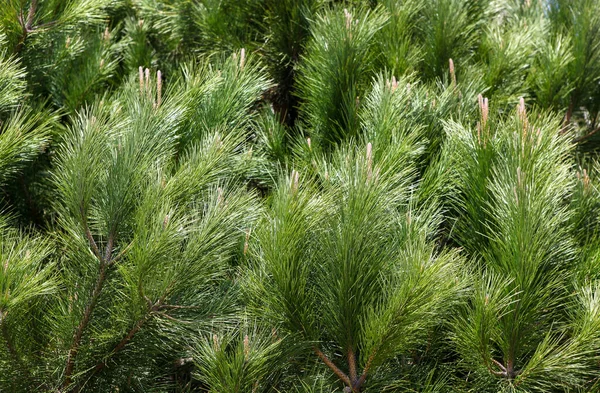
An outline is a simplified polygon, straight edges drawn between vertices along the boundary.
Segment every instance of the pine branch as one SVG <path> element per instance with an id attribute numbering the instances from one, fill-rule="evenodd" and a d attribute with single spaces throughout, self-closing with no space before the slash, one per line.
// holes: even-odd
<path id="1" fill-rule="evenodd" d="M 22 48 L 27 37 L 32 30 L 33 32 L 33 19 L 36 11 L 37 5 L 37 0 L 32 0 L 30 6 L 26 20 L 24 19 L 22 7 L 18 17 L 19 23 L 22 27 L 23 32 L 21 37 L 15 49 L 16 52 L 20 52 Z"/>
<path id="2" fill-rule="evenodd" d="M 340 380 L 350 387 L 353 386 L 348 376 L 335 365 L 320 349 L 315 346 L 313 349 L 317 356 L 336 374 Z"/>
<path id="3" fill-rule="evenodd" d="M 113 356 L 122 350 L 134 337 L 156 312 L 163 308 L 162 302 L 163 297 L 154 304 L 150 303 L 148 310 L 143 317 L 139 319 L 129 331 L 113 349 L 107 357 L 103 360 L 97 363 L 93 370 L 92 370 L 90 378 L 102 370 L 106 367 L 106 362 L 109 358 Z M 78 385 L 74 392 L 79 392 L 83 386 Z M 148 302 L 150 302 L 147 297 Z"/>
<path id="4" fill-rule="evenodd" d="M 107 266 L 110 264 L 113 250 L 114 239 L 114 235 L 111 233 L 109 236 L 109 238 L 106 246 L 105 253 L 104 261 Z"/>
<path id="5" fill-rule="evenodd" d="M 508 374 L 506 369 L 503 364 L 492 358 L 491 361 L 503 371 L 501 371 L 499 372 L 494 370 L 489 367 L 488 366 L 489 371 L 493 373 L 494 375 L 506 377 Z"/>
<path id="6" fill-rule="evenodd" d="M 6 323 L 4 323 L 4 316 L 0 310 L 0 321 L 1 329 L 0 329 L 8 350 L 10 354 L 15 360 L 16 361 L 20 363 L 20 358 L 16 350 L 12 344 L 12 341 L 8 332 L 6 325 Z"/>
<path id="7" fill-rule="evenodd" d="M 37 6 L 37 0 L 32 0 L 30 6 L 28 14 L 26 23 L 24 27 L 28 33 L 32 31 L 33 21 Z"/>
<path id="8" fill-rule="evenodd" d="M 74 371 L 75 359 L 84 331 L 89 323 L 93 311 L 97 302 L 106 278 L 107 268 L 107 264 L 101 259 L 99 275 L 92 294 L 91 299 L 84 312 L 83 318 L 75 331 L 72 344 L 68 354 L 65 372 L 65 377 L 63 385 L 63 389 L 66 389 L 71 383 L 72 372 Z"/>
<path id="9" fill-rule="evenodd" d="M 71 377 L 74 370 L 75 358 L 84 332 L 88 324 L 103 287 L 106 277 L 108 268 L 113 265 L 112 255 L 114 243 L 114 236 L 111 232 L 105 250 L 105 256 L 103 259 L 100 253 L 86 222 L 85 225 L 86 235 L 90 241 L 90 244 L 100 263 L 100 272 L 92 294 L 90 302 L 85 309 L 83 318 L 74 334 L 73 342 L 69 351 L 67 359 L 67 364 L 65 370 L 65 378 L 63 388 L 67 388 L 71 383 Z M 76 391 L 80 388 L 75 388 Z"/>
<path id="10" fill-rule="evenodd" d="M 600 131 L 600 127 L 598 127 L 596 128 L 584 135 L 577 138 L 573 139 L 573 142 L 577 143 L 587 139 L 594 135 L 595 134 L 599 131 Z"/>
<path id="11" fill-rule="evenodd" d="M 103 259 L 100 253 L 99 249 L 87 224 L 87 222 L 84 223 L 84 228 L 86 236 L 89 242 L 94 254 L 100 262 L 101 263 L 103 263 Z"/>
<path id="12" fill-rule="evenodd" d="M 110 353 L 109 357 L 113 356 L 124 348 L 133 338 L 139 331 L 148 321 L 152 315 L 154 311 L 150 311 L 145 314 L 143 318 L 139 319 L 133 327 L 121 340 L 113 349 Z M 92 373 L 93 375 L 103 369 L 106 365 L 106 359 L 96 364 Z"/>
<path id="13" fill-rule="evenodd" d="M 358 381 L 356 359 L 354 352 L 351 346 L 350 346 L 348 350 L 348 361 L 349 365 L 350 379 L 353 385 L 357 383 Z"/>
<path id="14" fill-rule="evenodd" d="M 107 273 L 107 269 L 115 262 L 111 260 L 114 242 L 114 235 L 111 233 L 105 249 L 105 257 L 103 258 L 90 230 L 82 210 L 82 217 L 84 217 L 84 229 L 90 245 L 100 264 L 100 271 L 92 294 L 91 299 L 84 312 L 83 318 L 75 331 L 72 343 L 67 357 L 67 361 L 65 369 L 65 376 L 63 389 L 67 388 L 71 383 L 71 377 L 74 370 L 75 362 L 75 358 L 80 345 L 81 339 L 86 328 L 89 323 L 90 319 L 103 287 Z"/>
<path id="15" fill-rule="evenodd" d="M 372 364 L 373 361 L 376 355 L 376 350 L 374 350 L 369 357 L 364 369 L 363 368 L 363 372 L 358 380 L 355 385 L 355 389 L 360 390 L 365 381 Z"/>
<path id="16" fill-rule="evenodd" d="M 160 299 L 153 303 L 151 301 L 147 296 L 143 295 L 143 292 L 140 286 L 139 290 L 143 297 L 147 302 L 148 306 L 148 310 L 143 317 L 138 320 L 133 327 L 112 350 L 107 358 L 96 364 L 90 377 L 103 369 L 106 365 L 106 360 L 110 357 L 121 351 L 133 338 L 146 323 L 150 320 L 151 316 L 158 312 L 164 308 L 174 309 L 181 308 L 185 308 L 182 306 L 165 305 L 164 303 L 174 282 L 171 282 Z M 83 386 L 79 385 L 73 390 L 78 393 Z M 173 318 L 164 313 L 159 313 L 163 316 Z M 113 243 L 110 239 L 108 243 Z M 110 257 L 110 252 L 108 252 L 108 253 Z"/>
<path id="17" fill-rule="evenodd" d="M 3 338 L 5 342 L 9 353 L 17 364 L 21 371 L 23 371 L 30 380 L 31 378 L 31 371 L 27 368 L 22 359 L 19 355 L 16 349 L 12 343 L 12 340 L 9 333 L 4 320 L 5 316 L 0 310 L 0 326 L 1 324 L 0 330 Z"/>
<path id="18" fill-rule="evenodd" d="M 128 245 L 117 255 L 108 262 L 108 265 L 111 266 L 113 265 L 121 259 L 125 254 L 133 245 L 133 241 Z"/>

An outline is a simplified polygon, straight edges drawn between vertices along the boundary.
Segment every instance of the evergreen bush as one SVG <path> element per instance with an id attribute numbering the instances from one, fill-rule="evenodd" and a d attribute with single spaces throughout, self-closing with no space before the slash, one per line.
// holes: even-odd
<path id="1" fill-rule="evenodd" d="M 0 7 L 0 392 L 209 392 L 213 393 L 440 392 L 600 392 L 600 45 L 600 1 L 591 0 L 2 0 Z"/>

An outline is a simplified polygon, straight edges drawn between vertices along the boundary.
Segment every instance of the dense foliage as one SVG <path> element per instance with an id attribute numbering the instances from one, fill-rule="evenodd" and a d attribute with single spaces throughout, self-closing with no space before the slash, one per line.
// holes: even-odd
<path id="1" fill-rule="evenodd" d="M 600 63 L 600 1 L 591 0 L 2 0 L 0 7 L 0 392 L 209 392 L 216 393 L 419 392 L 600 392 Z"/>

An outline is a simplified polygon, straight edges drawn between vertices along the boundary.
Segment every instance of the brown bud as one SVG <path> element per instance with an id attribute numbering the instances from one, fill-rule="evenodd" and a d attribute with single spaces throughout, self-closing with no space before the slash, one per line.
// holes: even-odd
<path id="1" fill-rule="evenodd" d="M 162 100 L 162 74 L 160 70 L 158 70 L 157 73 L 157 107 L 160 107 Z"/>
<path id="2" fill-rule="evenodd" d="M 150 77 L 150 71 L 147 67 L 145 70 L 145 84 L 146 92 L 148 96 L 149 99 L 151 94 Z"/>
<path id="3" fill-rule="evenodd" d="M 352 21 L 352 16 L 347 9 L 344 9 L 344 13 L 346 22 L 346 29 L 350 30 Z"/>
<path id="4" fill-rule="evenodd" d="M 481 94 L 478 96 L 480 107 L 480 111 L 482 123 L 482 128 L 485 129 L 488 121 L 489 115 L 489 106 L 488 99 L 483 97 Z"/>
<path id="5" fill-rule="evenodd" d="M 584 187 L 587 191 L 588 187 L 589 189 L 590 179 L 586 169 L 583 169 L 583 183 Z"/>
<path id="6" fill-rule="evenodd" d="M 243 70 L 245 63 L 246 54 L 245 53 L 245 48 L 242 48 L 240 54 L 240 61 L 239 66 L 240 64 L 240 69 Z"/>
<path id="7" fill-rule="evenodd" d="M 452 87 L 455 87 L 457 85 L 456 81 L 456 77 L 454 63 L 452 59 L 450 57 L 449 62 L 449 68 L 451 79 L 451 83 Z"/>
<path id="8" fill-rule="evenodd" d="M 523 126 L 523 136 L 524 138 L 527 131 L 528 126 L 528 122 L 525 104 L 524 98 L 520 96 L 519 103 L 519 104 L 517 108 L 517 112 L 520 120 Z"/>
<path id="9" fill-rule="evenodd" d="M 248 335 L 245 335 L 244 340 L 244 355 L 247 360 L 250 350 L 249 338 Z"/>

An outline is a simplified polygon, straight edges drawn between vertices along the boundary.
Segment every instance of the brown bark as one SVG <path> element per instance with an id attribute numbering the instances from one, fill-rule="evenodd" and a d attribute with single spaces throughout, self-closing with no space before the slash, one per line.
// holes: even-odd
<path id="1" fill-rule="evenodd" d="M 137 321 L 133 327 L 129 331 L 113 349 L 110 355 L 114 355 L 122 350 L 133 338 L 139 331 L 150 319 L 153 314 L 163 308 L 162 302 L 163 302 L 162 298 L 154 304 L 149 303 L 148 311 L 142 318 Z M 97 363 L 93 370 L 90 372 L 92 376 L 106 367 L 106 359 Z M 74 390 L 78 393 L 81 389 L 81 386 L 79 386 Z"/>
<path id="2" fill-rule="evenodd" d="M 146 322 L 150 319 L 151 313 L 147 313 L 142 319 L 138 320 L 134 326 L 123 338 L 115 347 L 111 353 L 112 356 L 117 353 L 125 347 L 143 326 Z M 93 374 L 101 370 L 106 366 L 106 361 L 98 362 L 93 371 Z"/>
<path id="3" fill-rule="evenodd" d="M 4 324 L 4 315 L 0 310 L 0 330 L 3 338 L 5 342 L 9 353 L 12 357 L 15 362 L 28 379 L 31 379 L 31 372 L 27 367 L 22 360 L 13 344 L 5 322 Z"/>
<path id="4" fill-rule="evenodd" d="M 107 264 L 101 261 L 99 274 L 91 296 L 91 299 L 84 312 L 83 317 L 78 326 L 74 334 L 73 340 L 68 354 L 66 367 L 65 368 L 65 377 L 63 385 L 63 388 L 67 388 L 71 383 L 71 379 L 75 364 L 75 358 L 80 345 L 81 339 L 86 328 L 89 323 L 90 319 L 103 287 L 106 277 Z"/>
<path id="5" fill-rule="evenodd" d="M 13 345 L 9 334 L 3 319 L 4 319 L 4 315 L 0 310 L 0 323 L 1 329 L 0 329 L 8 350 L 11 356 L 12 356 L 16 359 L 18 359 L 18 355 Z"/>
<path id="6" fill-rule="evenodd" d="M 335 373 L 338 378 L 348 386 L 352 388 L 352 384 L 348 376 L 335 365 L 326 355 L 315 346 L 313 349 L 317 356 Z"/>
<path id="7" fill-rule="evenodd" d="M 32 0 L 30 6 L 27 18 L 27 20 L 24 27 L 28 32 L 32 30 L 33 24 L 33 19 L 36 11 L 37 5 L 37 0 Z"/>
<path id="8" fill-rule="evenodd" d="M 359 391 L 365 381 L 367 376 L 375 357 L 377 351 L 373 351 L 369 357 L 364 369 L 356 384 L 356 386 L 358 390 L 356 391 Z"/>
<path id="9" fill-rule="evenodd" d="M 352 347 L 349 347 L 348 352 L 348 356 L 349 370 L 350 376 L 349 376 L 352 383 L 354 385 L 358 382 L 357 369 L 356 362 L 356 358 L 353 350 Z"/>
<path id="10" fill-rule="evenodd" d="M 595 134 L 599 131 L 600 131 L 600 127 L 596 128 L 584 135 L 577 138 L 573 139 L 573 142 L 577 143 L 587 139 Z"/>
<path id="11" fill-rule="evenodd" d="M 16 52 L 20 52 L 28 35 L 33 29 L 33 21 L 37 7 L 37 0 L 32 0 L 28 12 L 26 21 L 24 18 L 22 8 L 18 18 L 20 23 L 22 27 L 23 33 L 15 49 Z"/>
<path id="12" fill-rule="evenodd" d="M 564 117 L 563 126 L 560 132 L 563 133 L 567 130 L 571 120 L 574 108 L 574 102 L 573 97 L 571 97 L 568 109 Z"/>

